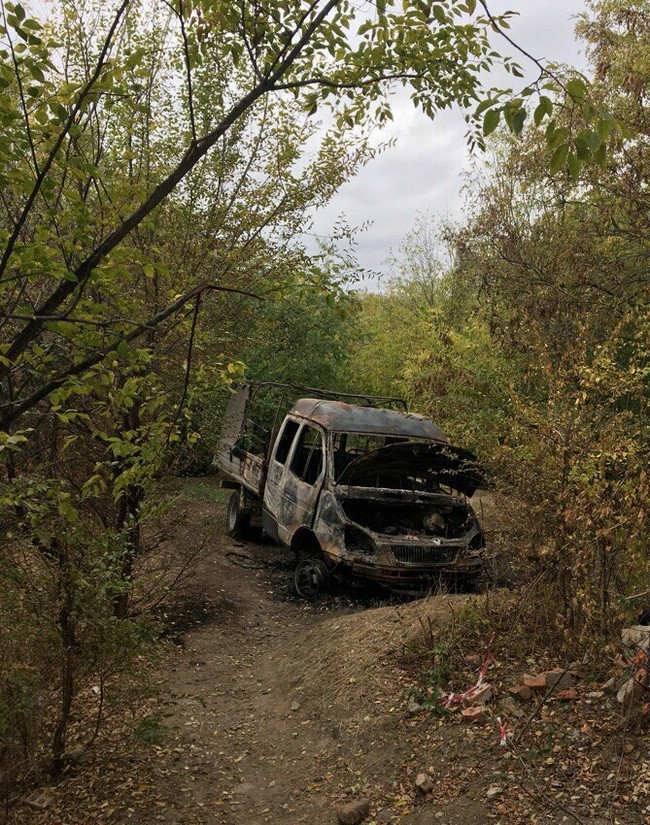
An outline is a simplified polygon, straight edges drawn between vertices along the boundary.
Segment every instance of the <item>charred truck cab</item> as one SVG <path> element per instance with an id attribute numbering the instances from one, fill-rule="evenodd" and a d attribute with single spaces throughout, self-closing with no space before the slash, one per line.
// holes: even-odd
<path id="1" fill-rule="evenodd" d="M 295 585 L 301 596 L 312 597 L 325 587 L 331 574 L 371 579 L 398 591 L 419 591 L 443 576 L 469 582 L 483 572 L 484 536 L 469 500 L 483 480 L 475 455 L 450 444 L 444 433 L 430 420 L 408 412 L 400 399 L 341 396 L 306 388 L 285 387 L 279 409 L 291 394 L 302 390 L 318 397 L 298 398 L 278 427 L 279 412 L 268 430 L 248 418 L 254 396 L 274 385 L 248 383 L 239 387 L 229 402 L 216 461 L 226 485 L 235 489 L 228 508 L 228 531 L 233 535 L 256 534 L 262 529 L 272 539 L 296 553 Z"/>

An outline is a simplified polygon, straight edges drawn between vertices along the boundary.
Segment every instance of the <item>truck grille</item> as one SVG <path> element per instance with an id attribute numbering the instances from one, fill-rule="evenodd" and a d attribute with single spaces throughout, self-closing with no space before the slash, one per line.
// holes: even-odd
<path id="1" fill-rule="evenodd" d="M 448 547 L 396 544 L 391 546 L 391 550 L 397 562 L 426 565 L 431 564 L 446 564 L 454 562 L 457 552 L 457 548 L 452 547 Z"/>

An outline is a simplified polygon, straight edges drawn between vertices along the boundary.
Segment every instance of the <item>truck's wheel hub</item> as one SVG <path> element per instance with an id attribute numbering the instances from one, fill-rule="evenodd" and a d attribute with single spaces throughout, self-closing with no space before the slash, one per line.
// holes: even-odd
<path id="1" fill-rule="evenodd" d="M 317 597 L 319 593 L 326 589 L 328 578 L 328 572 L 326 566 L 321 560 L 315 559 L 303 559 L 298 562 L 294 574 L 294 583 L 296 591 L 302 598 L 309 599 L 313 599 Z"/>

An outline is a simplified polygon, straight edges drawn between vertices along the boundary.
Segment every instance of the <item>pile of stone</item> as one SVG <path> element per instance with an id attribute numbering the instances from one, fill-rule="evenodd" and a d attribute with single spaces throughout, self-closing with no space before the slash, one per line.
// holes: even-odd
<path id="1" fill-rule="evenodd" d="M 492 686 L 488 683 L 484 683 L 463 695 L 462 703 L 461 716 L 468 721 L 485 721 L 487 718 L 487 712 L 484 705 L 492 698 L 493 692 Z"/>
<path id="2" fill-rule="evenodd" d="M 552 690 L 555 697 L 565 701 L 571 701 L 577 699 L 577 693 L 575 685 L 582 676 L 579 670 L 572 667 L 567 668 L 557 667 L 544 673 L 532 675 L 528 674 L 524 675 L 522 683 L 509 688 L 509 694 L 514 698 L 523 702 L 527 702 L 537 695 L 543 694 Z"/>

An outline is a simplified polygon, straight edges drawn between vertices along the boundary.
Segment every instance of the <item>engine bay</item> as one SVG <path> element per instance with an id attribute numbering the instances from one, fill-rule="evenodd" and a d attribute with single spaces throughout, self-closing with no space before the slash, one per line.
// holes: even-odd
<path id="1" fill-rule="evenodd" d="M 414 502 L 375 500 L 364 498 L 345 498 L 340 502 L 347 517 L 361 526 L 381 535 L 398 536 L 431 536 L 441 538 L 460 538 L 468 533 L 476 522 L 473 513 L 467 502 L 447 497 L 436 500 Z"/>

